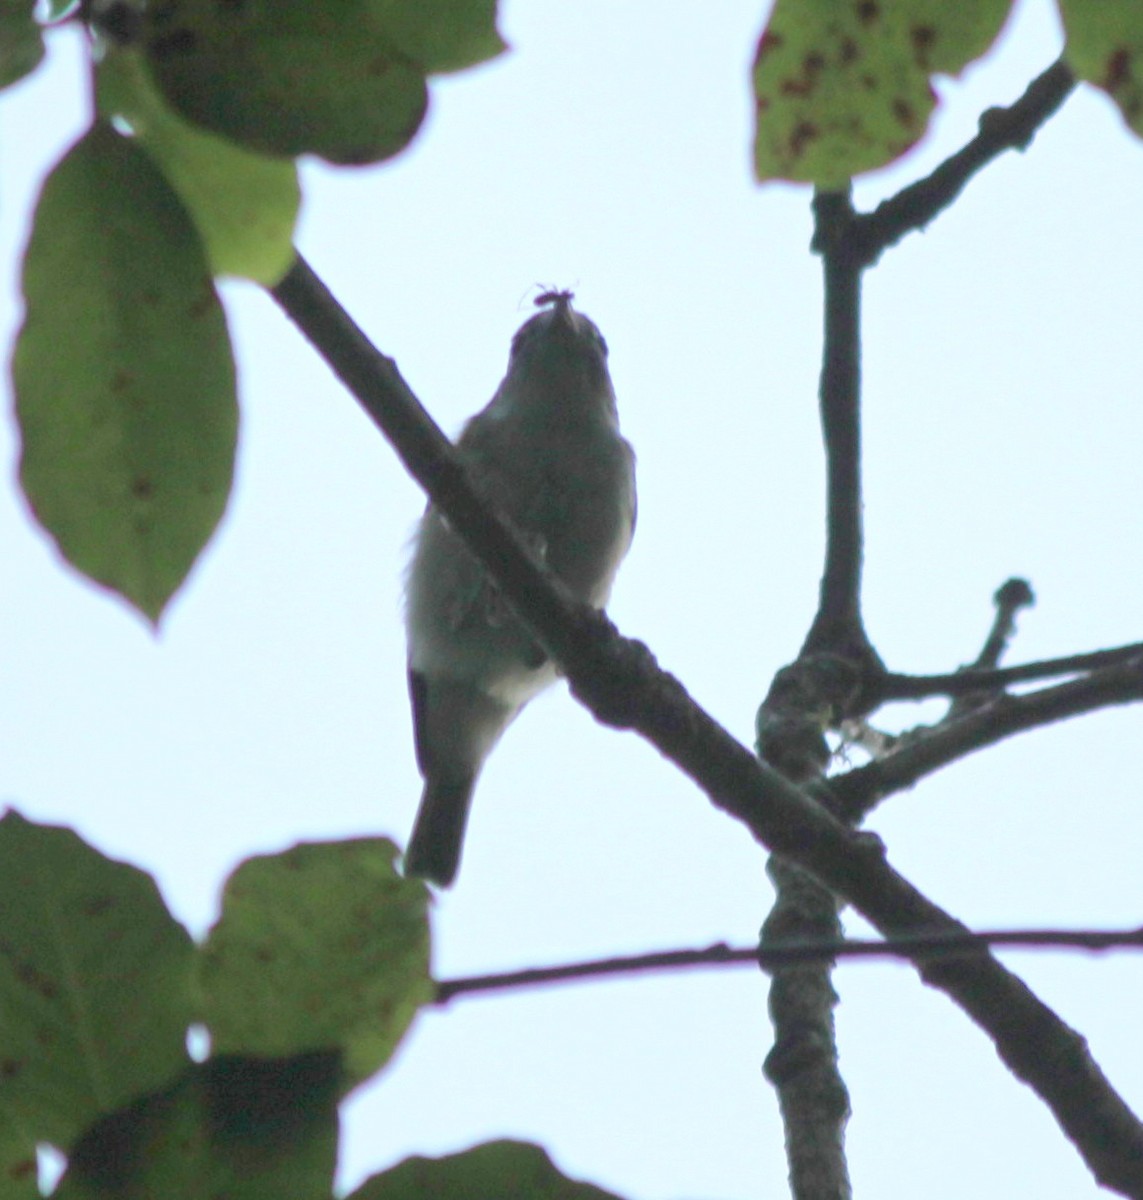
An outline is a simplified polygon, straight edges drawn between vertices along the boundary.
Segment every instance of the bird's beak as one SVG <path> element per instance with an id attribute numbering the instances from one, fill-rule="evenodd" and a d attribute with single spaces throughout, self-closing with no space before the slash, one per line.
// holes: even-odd
<path id="1" fill-rule="evenodd" d="M 558 298 L 552 306 L 552 326 L 561 327 L 570 332 L 574 332 L 577 326 L 577 315 L 571 304 L 571 298 L 565 295 Z"/>

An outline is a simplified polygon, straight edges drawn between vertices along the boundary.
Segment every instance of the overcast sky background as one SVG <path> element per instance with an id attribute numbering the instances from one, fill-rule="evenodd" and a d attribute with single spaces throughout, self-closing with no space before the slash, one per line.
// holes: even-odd
<path id="1" fill-rule="evenodd" d="M 766 7 L 755 0 L 646 4 L 507 0 L 501 26 L 514 51 L 487 67 L 436 83 L 430 118 L 410 152 L 382 168 L 338 172 L 308 164 L 300 247 L 448 431 L 491 396 L 537 284 L 570 287 L 607 336 L 624 429 L 639 450 L 640 526 L 609 611 L 745 743 L 773 672 L 795 656 L 815 605 L 823 537 L 823 473 L 816 403 L 820 334 L 819 262 L 809 254 L 809 189 L 752 183 L 747 70 Z M 382 832 L 404 841 L 419 797 L 405 690 L 400 584 L 407 539 L 424 500 L 383 441 L 272 303 L 250 285 L 225 287 L 240 367 L 243 421 L 237 483 L 229 514 L 156 638 L 121 604 L 76 578 L 30 521 L 13 483 L 17 450 L 10 415 L 0 429 L 7 486 L 0 498 L 0 796 L 32 818 L 71 825 L 104 851 L 154 871 L 175 914 L 199 934 L 212 922 L 221 879 L 242 857 L 309 840 Z M 992 616 L 991 593 L 1013 573 L 1030 578 L 1040 601 L 1022 620 L 1013 662 L 1140 639 L 1140 234 L 1143 150 L 1104 96 L 1083 88 L 1032 144 L 988 168 L 952 211 L 890 253 L 867 280 L 864 331 L 868 631 L 892 669 L 945 672 L 976 655 Z M 420 1018 L 390 1069 L 349 1106 L 341 1178 L 346 1186 L 412 1152 L 441 1153 L 505 1134 L 543 1142 L 565 1171 L 638 1200 L 735 1200 L 784 1194 L 786 1170 L 775 1100 L 760 1072 L 770 1038 L 764 980 L 740 969 L 469 1000 Z M 771 901 L 761 850 L 646 744 L 597 726 L 559 687 L 532 706 L 507 736 L 481 780 L 459 884 L 435 906 L 435 970 L 443 976 L 754 937 Z M 1137 707 L 1081 719 L 974 757 L 887 803 L 869 822 L 887 841 L 891 861 L 933 899 L 972 925 L 1132 926 L 1141 922 Z M 838 971 L 840 1054 L 855 1108 L 848 1139 L 856 1195 L 1086 1200 L 1102 1194 L 1041 1103 L 1006 1073 L 984 1035 L 904 966 L 862 964 Z M 0 252 L 5 343 L 18 325 L 15 265 L 39 179 L 87 120 L 73 40 L 53 36 L 51 66 L 0 99 Z M 1143 1111 L 1142 959 L 1009 954 L 1004 957 L 1081 1032 L 1125 1099 Z M 922 147 L 856 189 L 865 207 L 925 172 L 971 136 L 983 108 L 1015 99 L 1061 46 L 1050 3 L 1028 0 L 992 54 L 958 81 L 939 81 L 943 108 Z"/>

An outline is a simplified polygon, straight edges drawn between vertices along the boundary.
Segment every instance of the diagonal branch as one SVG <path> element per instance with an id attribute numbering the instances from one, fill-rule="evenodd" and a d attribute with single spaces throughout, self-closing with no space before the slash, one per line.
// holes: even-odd
<path id="1" fill-rule="evenodd" d="M 901 740 L 900 746 L 874 762 L 827 780 L 830 808 L 855 821 L 867 814 L 883 797 L 913 786 L 918 780 L 974 752 L 1017 734 L 1110 706 L 1143 701 L 1143 650 L 1129 647 L 1135 651 L 1130 658 L 1080 678 L 1022 695 L 1002 694 L 986 706 L 954 721 Z"/>
<path id="2" fill-rule="evenodd" d="M 943 162 L 927 177 L 914 183 L 883 203 L 872 213 L 857 217 L 851 232 L 851 251 L 863 264 L 872 265 L 881 253 L 911 232 L 921 230 L 954 201 L 975 174 L 1007 150 L 1026 148 L 1041 125 L 1059 109 L 1075 85 L 1075 79 L 1065 61 L 1058 60 L 1032 81 L 1021 98 L 1007 108 L 993 108 L 983 114 L 978 134 L 959 151 Z"/>
<path id="3" fill-rule="evenodd" d="M 575 695 L 604 723 L 635 729 L 697 783 L 715 806 L 744 823 L 759 842 L 808 870 L 888 936 L 940 932 L 960 934 L 971 932 L 927 899 L 889 865 L 878 840 L 851 831 L 739 743 L 688 696 L 679 681 L 659 668 L 644 645 L 621 637 L 605 617 L 569 603 L 501 521 L 484 506 L 468 482 L 447 441 L 416 400 L 391 360 L 377 352 L 300 257 L 272 295 L 351 390 L 437 505 L 493 575 L 508 599 L 566 672 Z M 910 956 L 925 981 L 943 990 L 987 1032 L 1010 1069 L 1042 1097 L 1101 1183 L 1128 1196 L 1143 1196 L 1143 1127 L 1092 1060 L 1084 1040 L 984 949 L 935 964 L 921 953 Z"/>
<path id="4" fill-rule="evenodd" d="M 986 689 L 997 690 L 1019 683 L 1032 682 L 1063 676 L 1091 672 L 1143 658 L 1143 641 L 1110 648 L 992 670 L 964 670 L 942 675 L 920 676 L 887 672 L 877 684 L 878 701 L 920 699 L 935 696 L 953 696 Z"/>

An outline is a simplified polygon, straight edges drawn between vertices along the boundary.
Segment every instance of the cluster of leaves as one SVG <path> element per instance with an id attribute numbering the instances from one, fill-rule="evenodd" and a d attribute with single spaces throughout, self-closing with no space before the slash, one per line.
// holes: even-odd
<path id="1" fill-rule="evenodd" d="M 252 0 L 224 5 L 208 0 L 92 4 L 49 0 L 48 21 L 82 20 L 90 26 L 95 105 L 91 128 L 66 152 L 44 185 L 23 270 L 27 318 L 12 362 L 22 440 L 21 481 L 32 510 L 71 564 L 157 622 L 218 524 L 231 491 L 238 423 L 232 351 L 214 277 L 231 275 L 273 287 L 293 263 L 292 235 L 300 201 L 295 158 L 309 153 L 339 164 L 375 163 L 405 149 L 424 120 L 429 77 L 487 61 L 505 48 L 496 26 L 496 0 Z M 805 180 L 830 189 L 903 153 L 922 136 L 934 106 L 933 73 L 955 73 L 990 47 L 1008 15 L 1012 0 L 977 0 L 953 8 L 932 0 L 778 0 L 758 44 L 754 72 L 757 178 Z M 1060 0 L 1073 70 L 1109 90 L 1137 129 L 1143 128 L 1143 94 L 1135 65 L 1143 48 L 1143 16 L 1134 0 Z M 32 72 L 44 54 L 35 0 L 0 0 L 0 88 Z"/>
<path id="2" fill-rule="evenodd" d="M 297 846 L 282 854 L 248 860 L 227 880 L 218 921 L 200 946 L 170 914 L 152 878 L 135 868 L 106 859 L 67 829 L 38 826 L 11 812 L 0 821 L 0 905 L 5 915 L 0 951 L 0 1007 L 6 1015 L 0 1033 L 0 1174 L 11 1195 L 37 1195 L 34 1147 L 46 1142 L 71 1160 L 59 1196 L 212 1194 L 191 1184 L 244 1179 L 242 1195 L 260 1196 L 273 1178 L 311 1181 L 290 1194 L 328 1196 L 336 1154 L 336 1102 L 387 1062 L 420 1006 L 431 998 L 426 890 L 395 872 L 396 846 L 380 838 Z M 197 1025 L 209 1036 L 210 1056 L 200 1063 L 190 1060 L 187 1031 Z"/>
<path id="3" fill-rule="evenodd" d="M 233 356 L 214 277 L 239 275 L 270 288 L 290 268 L 300 195 L 295 158 L 310 153 L 337 163 L 372 163 L 393 156 L 411 141 L 426 114 L 429 76 L 483 62 L 505 48 L 495 25 L 495 0 L 346 0 L 318 5 L 299 0 L 218 4 L 205 0 L 180 0 L 160 4 L 99 6 L 90 38 L 95 110 L 89 130 L 67 150 L 44 184 L 24 265 L 25 322 L 14 353 L 13 373 L 22 438 L 21 482 L 32 509 L 70 563 L 156 621 L 216 527 L 230 495 L 238 425 Z M 44 51 L 32 0 L 5 0 L 0 10 L 0 83 L 11 83 L 35 67 Z M 51 17 L 68 20 L 70 4 L 56 0 Z"/>
<path id="4" fill-rule="evenodd" d="M 890 162 L 914 146 L 924 134 L 937 102 L 930 78 L 935 74 L 954 75 L 989 50 L 1008 18 L 1014 0 L 971 0 L 953 6 L 938 0 L 778 0 L 756 48 L 753 77 L 756 110 L 755 167 L 758 178 L 809 182 L 826 189 L 844 188 L 852 177 Z M 1143 8 L 1133 0 L 1106 0 L 1096 5 L 1080 0 L 1057 0 L 1067 39 L 1066 60 L 1075 75 L 1108 91 L 1136 133 L 1143 132 Z"/>
<path id="5" fill-rule="evenodd" d="M 396 846 L 381 838 L 304 845 L 242 863 L 225 884 L 219 919 L 200 946 L 170 914 L 152 878 L 134 867 L 108 860 L 67 829 L 36 825 L 10 811 L 0 822 L 0 1013 L 0 1198 L 18 1200 L 39 1196 L 35 1146 L 53 1145 L 69 1162 L 55 1195 L 63 1200 L 224 1195 L 250 1200 L 286 1196 L 330 1200 L 337 1155 L 338 1105 L 348 1092 L 385 1067 L 418 1011 L 436 993 L 429 975 L 428 895 L 424 885 L 395 873 Z M 442 1161 L 411 1160 L 364 1183 L 357 1200 L 397 1200 L 438 1195 L 449 1180 L 464 1181 L 464 1195 L 498 1197 L 495 1179 L 518 1182 L 518 1194 L 564 1200 L 601 1200 L 605 1193 L 564 1180 L 535 1147 L 496 1143 Z M 188 1053 L 188 1030 L 210 1045 L 209 1055 L 194 1061 Z"/>

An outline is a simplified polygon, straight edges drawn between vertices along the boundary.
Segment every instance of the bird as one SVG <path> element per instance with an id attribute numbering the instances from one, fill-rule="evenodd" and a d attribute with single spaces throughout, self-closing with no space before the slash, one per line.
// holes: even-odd
<path id="1" fill-rule="evenodd" d="M 571 291 L 546 291 L 534 301 L 541 310 L 525 322 L 513 337 L 507 372 L 490 402 L 463 426 L 455 451 L 476 491 L 511 523 L 529 551 L 549 568 L 575 599 L 601 610 L 607 603 L 616 574 L 631 544 L 637 517 L 634 450 L 620 432 L 615 394 L 608 368 L 608 347 L 596 324 L 573 307 Z M 416 760 L 425 785 L 404 858 L 403 873 L 448 888 L 456 878 L 474 789 L 486 759 L 527 702 L 558 679 L 557 667 L 504 599 L 488 573 L 431 502 L 416 529 L 406 585 L 405 620 Z"/>

